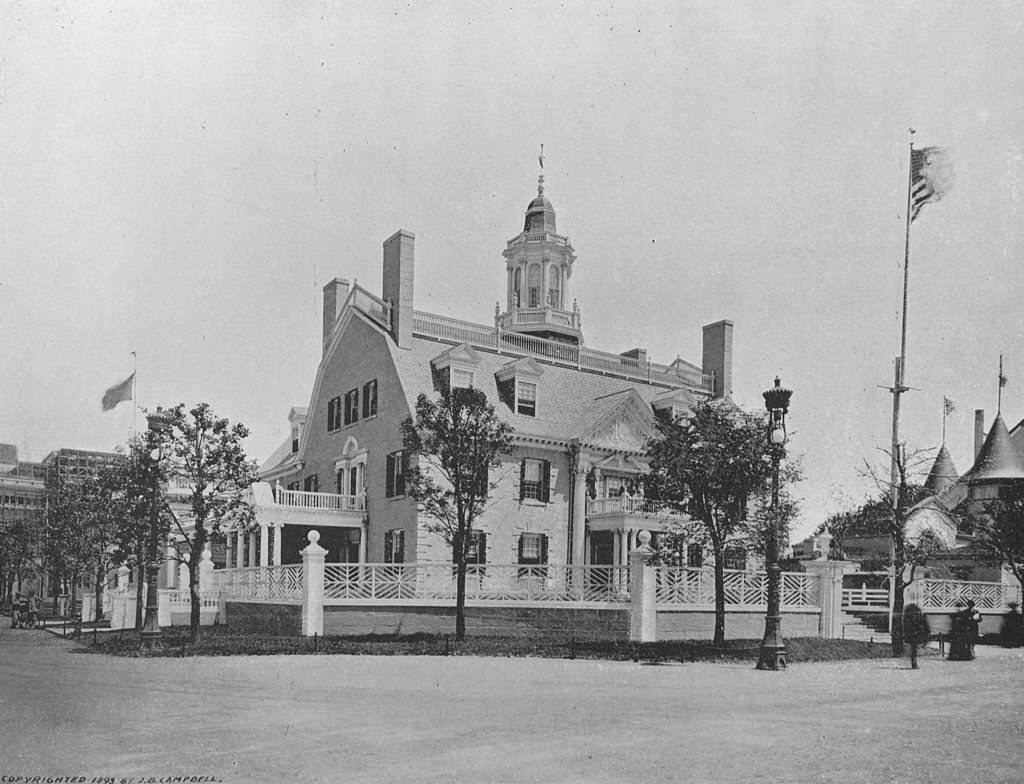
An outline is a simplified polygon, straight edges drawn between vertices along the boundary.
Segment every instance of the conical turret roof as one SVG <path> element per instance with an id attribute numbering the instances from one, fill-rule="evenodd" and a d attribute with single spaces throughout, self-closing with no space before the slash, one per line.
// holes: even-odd
<path id="1" fill-rule="evenodd" d="M 956 482 L 959 476 L 947 447 L 943 444 L 940 449 L 925 483 L 925 488 L 936 494 L 940 493 Z"/>
<path id="2" fill-rule="evenodd" d="M 1004 421 L 998 413 L 971 470 L 969 480 L 972 484 L 980 482 L 1015 481 L 1024 480 L 1024 462 L 1014 448 Z"/>

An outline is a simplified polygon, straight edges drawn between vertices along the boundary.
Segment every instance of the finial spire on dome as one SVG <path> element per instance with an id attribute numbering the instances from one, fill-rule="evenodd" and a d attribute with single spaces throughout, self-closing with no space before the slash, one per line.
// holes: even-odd
<path id="1" fill-rule="evenodd" d="M 1001 413 L 1001 406 L 1002 392 L 1007 382 L 1007 378 L 1003 372 L 1003 355 L 1000 353 L 999 362 L 998 389 L 997 406 L 997 414 Z"/>
<path id="2" fill-rule="evenodd" d="M 544 192 L 544 176 L 543 172 L 544 166 L 544 144 L 541 142 L 538 160 L 541 171 L 538 177 L 538 195 L 542 196 Z"/>

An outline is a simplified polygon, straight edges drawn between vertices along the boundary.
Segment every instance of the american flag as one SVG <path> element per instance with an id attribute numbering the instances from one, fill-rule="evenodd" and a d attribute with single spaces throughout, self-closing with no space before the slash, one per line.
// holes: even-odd
<path id="1" fill-rule="evenodd" d="M 954 177 L 952 163 L 947 149 L 938 147 L 911 149 L 911 221 L 915 220 L 923 206 L 930 201 L 938 201 L 952 188 Z"/>

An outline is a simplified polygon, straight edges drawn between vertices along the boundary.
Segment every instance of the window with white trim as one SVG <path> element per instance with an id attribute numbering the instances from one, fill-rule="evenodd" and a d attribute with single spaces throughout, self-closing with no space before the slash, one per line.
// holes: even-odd
<path id="1" fill-rule="evenodd" d="M 404 563 L 404 529 L 397 528 L 385 532 L 384 543 L 384 562 L 397 564 Z"/>
<path id="2" fill-rule="evenodd" d="M 407 462 L 406 454 L 403 449 L 386 455 L 386 476 L 385 497 L 395 497 L 405 495 L 405 473 Z"/>
<path id="3" fill-rule="evenodd" d="M 327 428 L 328 432 L 333 432 L 341 428 L 342 411 L 341 398 L 338 396 L 329 400 L 327 414 Z"/>
<path id="4" fill-rule="evenodd" d="M 537 396 L 537 384 L 533 382 L 529 382 L 518 379 L 516 381 L 516 413 L 529 416 L 536 416 Z"/>
<path id="5" fill-rule="evenodd" d="M 373 379 L 365 384 L 363 386 L 362 415 L 364 419 L 372 417 L 377 415 L 377 380 Z"/>
<path id="6" fill-rule="evenodd" d="M 344 425 L 349 425 L 359 420 L 359 389 L 353 389 L 345 394 Z"/>
<path id="7" fill-rule="evenodd" d="M 474 375 L 473 371 L 452 366 L 450 369 L 450 389 L 461 388 L 468 388 L 473 386 L 474 379 Z"/>
<path id="8" fill-rule="evenodd" d="M 524 458 L 521 463 L 520 490 L 520 500 L 533 499 L 545 502 L 549 502 L 550 492 L 550 461 L 532 458 Z"/>

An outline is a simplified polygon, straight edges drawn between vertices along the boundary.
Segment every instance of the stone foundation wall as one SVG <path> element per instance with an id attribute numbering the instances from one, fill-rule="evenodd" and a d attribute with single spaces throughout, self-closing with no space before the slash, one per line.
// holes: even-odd
<path id="1" fill-rule="evenodd" d="M 545 607 L 540 608 L 518 607 L 466 607 L 466 635 L 555 639 L 602 640 L 627 640 L 629 635 L 629 613 L 627 609 L 588 609 Z M 407 634 L 423 633 L 436 634 L 453 634 L 455 630 L 455 607 L 358 606 L 324 606 L 324 635 Z"/>
<path id="2" fill-rule="evenodd" d="M 267 604 L 228 601 L 226 605 L 226 618 L 220 619 L 233 630 L 270 636 L 301 636 L 301 619 L 302 609 L 301 605 Z"/>
<path id="3" fill-rule="evenodd" d="M 715 614 L 713 610 L 659 610 L 657 614 L 657 640 L 690 640 L 713 639 L 714 635 Z M 734 609 L 726 612 L 725 629 L 726 639 L 761 639 L 764 633 L 765 621 L 765 611 L 756 609 L 747 611 Z M 782 616 L 782 632 L 784 637 L 818 637 L 820 611 L 784 612 Z"/>

